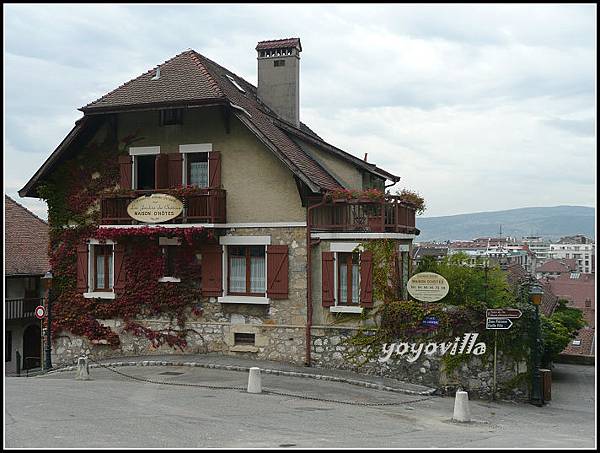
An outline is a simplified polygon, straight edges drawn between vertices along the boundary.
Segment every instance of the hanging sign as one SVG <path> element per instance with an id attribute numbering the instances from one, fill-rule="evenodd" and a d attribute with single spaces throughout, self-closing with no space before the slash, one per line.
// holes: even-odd
<path id="1" fill-rule="evenodd" d="M 446 279 L 442 276 L 438 274 L 430 272 L 423 272 L 414 275 L 410 278 L 407 284 L 407 289 L 410 295 L 417 300 L 427 302 L 434 302 L 442 299 L 449 293 L 449 285 Z"/>
<path id="2" fill-rule="evenodd" d="M 179 199 L 167 194 L 156 193 L 148 196 L 143 196 L 136 199 L 129 203 L 127 210 L 129 216 L 136 220 L 147 223 L 159 223 L 168 221 L 180 215 L 183 210 L 183 204 Z"/>

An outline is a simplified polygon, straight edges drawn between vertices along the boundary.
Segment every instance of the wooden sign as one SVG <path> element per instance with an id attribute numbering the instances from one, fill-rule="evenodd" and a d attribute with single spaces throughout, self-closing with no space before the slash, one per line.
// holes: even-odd
<path id="1" fill-rule="evenodd" d="M 178 199 L 170 195 L 158 193 L 140 197 L 130 202 L 127 208 L 128 215 L 134 219 L 146 223 L 159 223 L 168 221 L 180 215 L 183 210 L 183 203 Z"/>
<path id="2" fill-rule="evenodd" d="M 442 276 L 438 274 L 430 272 L 423 272 L 414 275 L 409 280 L 407 284 L 407 289 L 410 295 L 417 300 L 427 302 L 434 302 L 442 299 L 449 293 L 449 285 L 446 279 Z"/>

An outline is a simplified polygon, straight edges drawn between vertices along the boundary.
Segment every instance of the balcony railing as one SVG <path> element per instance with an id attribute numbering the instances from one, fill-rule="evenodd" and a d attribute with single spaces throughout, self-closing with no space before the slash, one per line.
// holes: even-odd
<path id="1" fill-rule="evenodd" d="M 182 214 L 171 220 L 163 223 L 226 223 L 226 191 L 222 189 L 206 189 L 197 193 L 180 196 L 175 192 L 165 189 L 151 191 L 134 191 L 133 193 L 125 195 L 117 194 L 104 194 L 101 198 L 101 224 L 122 224 L 131 225 L 141 223 L 128 216 L 127 209 L 129 203 L 138 197 L 155 193 L 164 193 L 173 195 L 180 199 L 183 203 L 184 207 Z"/>
<path id="2" fill-rule="evenodd" d="M 397 196 L 390 196 L 380 199 L 333 199 L 313 208 L 310 212 L 310 226 L 312 231 L 347 232 L 381 232 L 396 233 L 419 234 L 415 221 L 415 215 L 416 209 L 411 205 L 404 202 Z"/>
<path id="3" fill-rule="evenodd" d="M 18 299 L 5 299 L 6 311 L 6 320 L 10 320 L 34 318 L 35 314 L 35 308 L 43 303 L 43 298 L 20 298 Z"/>

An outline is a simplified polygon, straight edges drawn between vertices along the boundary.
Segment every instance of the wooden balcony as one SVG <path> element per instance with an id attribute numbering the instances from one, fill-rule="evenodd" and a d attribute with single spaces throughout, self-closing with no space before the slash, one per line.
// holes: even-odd
<path id="1" fill-rule="evenodd" d="M 368 199 L 335 199 L 321 203 L 313 208 L 310 212 L 310 225 L 311 231 L 320 232 L 373 232 L 419 234 L 419 230 L 416 228 L 415 217 L 416 210 L 414 206 L 402 201 L 398 196 L 390 195 L 378 200 Z"/>
<path id="2" fill-rule="evenodd" d="M 165 189 L 150 191 L 133 191 L 128 195 L 116 194 L 104 194 L 101 198 L 101 214 L 100 223 L 107 225 L 132 225 L 141 223 L 131 218 L 126 211 L 130 202 L 141 196 L 156 193 L 170 194 L 181 200 L 184 206 L 183 212 L 177 217 L 164 223 L 176 224 L 195 223 L 226 223 L 226 191 L 222 189 L 205 189 L 197 193 L 180 196 L 176 191 Z"/>
<path id="3" fill-rule="evenodd" d="M 19 298 L 17 299 L 5 299 L 6 320 L 10 320 L 31 319 L 35 317 L 35 308 L 40 305 L 43 305 L 43 300 L 40 298 Z"/>

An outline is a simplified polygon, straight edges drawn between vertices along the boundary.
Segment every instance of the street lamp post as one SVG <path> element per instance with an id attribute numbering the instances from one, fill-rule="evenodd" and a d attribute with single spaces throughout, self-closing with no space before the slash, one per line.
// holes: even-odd
<path id="1" fill-rule="evenodd" d="M 44 283 L 46 303 L 47 307 L 47 328 L 46 337 L 45 360 L 45 365 L 44 367 L 46 371 L 52 369 L 51 356 L 51 323 L 52 319 L 51 314 L 51 309 L 50 290 L 52 287 L 52 283 L 53 275 L 49 270 L 42 278 Z"/>
<path id="2" fill-rule="evenodd" d="M 529 285 L 529 294 L 531 301 L 535 307 L 535 313 L 533 339 L 532 352 L 532 391 L 530 401 L 530 403 L 540 407 L 544 404 L 541 386 L 541 375 L 540 371 L 541 351 L 541 327 L 539 313 L 539 306 L 541 302 L 543 294 L 543 288 L 536 282 Z"/>

